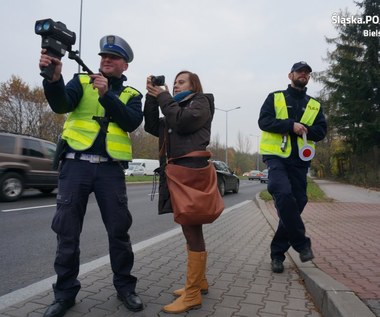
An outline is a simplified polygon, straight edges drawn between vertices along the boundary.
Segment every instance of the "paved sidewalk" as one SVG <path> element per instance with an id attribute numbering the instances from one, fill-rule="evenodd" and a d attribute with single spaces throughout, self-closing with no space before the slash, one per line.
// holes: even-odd
<path id="1" fill-rule="evenodd" d="M 176 316 L 229 317 L 302 317 L 369 317 L 380 316 L 380 261 L 379 231 L 380 215 L 380 193 L 342 184 L 323 181 L 316 181 L 328 196 L 336 198 L 332 203 L 308 203 L 303 215 L 308 233 L 311 237 L 316 258 L 311 262 L 301 263 L 296 252 L 289 250 L 285 265 L 285 273 L 273 274 L 270 269 L 269 246 L 278 221 L 272 202 L 265 203 L 257 197 L 254 201 L 248 201 L 227 210 L 213 224 L 205 226 L 206 245 L 209 253 L 207 275 L 210 286 L 208 295 L 204 295 L 202 308 Z M 112 274 L 108 260 L 98 259 L 96 269 L 87 264 L 81 267 L 80 277 L 82 288 L 77 297 L 77 303 L 64 317 L 73 317 L 170 316 L 160 311 L 162 306 L 173 300 L 172 291 L 183 286 L 185 281 L 186 261 L 185 241 L 179 228 L 133 246 L 136 254 L 133 273 L 139 278 L 137 291 L 141 296 L 146 306 L 144 311 L 136 313 L 128 312 L 117 298 L 112 283 Z M 51 284 L 54 277 L 43 283 L 37 283 L 25 289 L 0 297 L 0 317 L 41 317 L 53 298 Z"/>
<path id="2" fill-rule="evenodd" d="M 327 315 L 327 311 L 337 310 L 332 316 L 354 316 L 380 316 L 380 234 L 379 230 L 380 218 L 380 192 L 368 190 L 353 186 L 321 180 L 316 180 L 321 189 L 330 197 L 335 199 L 330 203 L 308 203 L 303 214 L 307 232 L 311 239 L 315 257 L 313 261 L 313 267 L 303 269 L 301 263 L 297 264 L 300 268 L 301 276 L 305 275 L 306 285 L 309 278 L 318 288 L 319 294 L 314 294 L 312 290 L 308 288 L 312 296 L 325 315 Z M 272 217 L 277 217 L 273 202 L 267 202 L 262 208 L 265 215 L 265 209 L 270 212 Z M 364 309 L 358 302 L 358 298 L 368 306 L 372 312 Z M 345 312 L 345 306 L 350 308 L 349 312 Z M 327 274 L 329 278 L 323 275 L 319 270 Z M 357 311 L 360 305 L 363 311 Z M 335 280 L 329 281 L 330 276 Z M 293 257 L 297 256 L 290 251 Z M 352 305 L 353 300 L 356 304 Z"/>
<path id="3" fill-rule="evenodd" d="M 209 294 L 203 296 L 202 308 L 178 315 L 176 316 L 254 317 L 276 317 L 281 316 L 302 317 L 320 317 L 293 262 L 285 260 L 286 271 L 282 274 L 271 273 L 268 247 L 273 235 L 272 229 L 261 211 L 253 201 L 249 201 L 232 210 L 228 209 L 215 223 L 205 226 L 205 237 L 209 254 L 207 275 L 210 285 Z M 128 312 L 117 298 L 112 284 L 112 272 L 108 263 L 81 276 L 82 288 L 77 297 L 77 303 L 64 317 L 147 316 L 171 316 L 160 311 L 162 306 L 173 300 L 172 291 L 183 286 L 185 279 L 186 263 L 185 242 L 179 230 L 175 234 L 154 244 L 141 248 L 136 254 L 134 273 L 139 279 L 137 291 L 141 296 L 146 306 L 144 311 L 136 313 Z M 14 303 L 0 311 L 0 316 L 25 317 L 33 317 L 42 316 L 47 306 L 54 299 L 50 288 L 22 301 Z"/>
<path id="4" fill-rule="evenodd" d="M 311 228 L 311 237 L 315 240 L 316 258 L 314 262 L 318 267 L 338 281 L 352 289 L 359 298 L 369 306 L 376 316 L 380 317 L 380 233 L 379 229 L 380 221 L 380 191 L 372 190 L 325 180 L 315 180 L 322 190 L 336 202 L 332 204 L 326 204 L 307 214 L 306 220 Z M 313 204 L 314 208 L 319 206 Z"/>

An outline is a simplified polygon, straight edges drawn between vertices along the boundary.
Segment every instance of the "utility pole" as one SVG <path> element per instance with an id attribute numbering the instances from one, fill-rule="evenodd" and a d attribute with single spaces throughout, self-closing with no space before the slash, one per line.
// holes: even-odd
<path id="1" fill-rule="evenodd" d="M 219 110 L 225 112 L 226 116 L 226 120 L 225 129 L 226 133 L 225 150 L 225 162 L 228 166 L 228 112 L 242 108 L 239 106 L 234 108 L 226 110 L 224 109 L 216 108 L 214 109 Z"/>

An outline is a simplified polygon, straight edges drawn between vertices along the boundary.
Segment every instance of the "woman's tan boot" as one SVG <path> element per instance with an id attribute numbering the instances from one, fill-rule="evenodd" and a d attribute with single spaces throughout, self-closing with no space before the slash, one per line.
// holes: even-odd
<path id="1" fill-rule="evenodd" d="M 183 294 L 170 304 L 163 307 L 163 311 L 167 313 L 179 313 L 187 311 L 191 309 L 196 309 L 201 307 L 202 300 L 201 295 L 201 291 L 200 284 L 205 271 L 207 252 L 198 252 L 188 251 L 187 273 L 187 277 L 185 286 Z"/>
<path id="2" fill-rule="evenodd" d="M 204 273 L 201 282 L 200 286 L 201 288 L 201 294 L 204 295 L 208 294 L 208 290 L 209 286 L 205 273 L 204 271 Z M 180 289 L 178 289 L 173 291 L 173 295 L 176 296 L 181 296 L 184 292 L 185 288 L 184 287 Z M 187 252 L 189 252 L 189 247 L 187 244 Z M 206 270 L 206 262 L 205 264 L 205 272 Z M 206 260 L 207 258 L 207 252 L 206 254 Z"/>
<path id="3" fill-rule="evenodd" d="M 204 295 L 208 294 L 208 282 L 205 276 L 204 276 L 201 281 L 200 287 L 201 289 L 201 294 Z M 172 292 L 176 296 L 181 296 L 184 292 L 185 288 L 180 288 L 182 289 L 178 289 Z"/>

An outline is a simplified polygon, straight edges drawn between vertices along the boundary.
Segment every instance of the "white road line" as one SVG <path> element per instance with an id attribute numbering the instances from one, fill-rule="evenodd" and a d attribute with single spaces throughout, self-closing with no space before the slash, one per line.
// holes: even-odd
<path id="1" fill-rule="evenodd" d="M 33 209 L 46 208 L 54 207 L 57 205 L 55 204 L 51 205 L 38 206 L 30 207 L 26 207 L 22 208 L 10 209 L 1 210 L 1 212 L 5 213 L 15 211 L 29 210 Z"/>

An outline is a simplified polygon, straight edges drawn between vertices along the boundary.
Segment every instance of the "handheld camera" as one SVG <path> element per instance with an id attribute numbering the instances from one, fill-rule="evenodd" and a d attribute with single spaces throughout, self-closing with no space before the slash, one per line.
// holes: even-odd
<path id="1" fill-rule="evenodd" d="M 151 81 L 153 86 L 164 86 L 165 84 L 165 76 L 161 75 L 159 76 L 153 76 L 151 77 Z"/>
<path id="2" fill-rule="evenodd" d="M 76 38 L 76 34 L 73 32 L 67 29 L 65 24 L 61 22 L 56 22 L 51 19 L 46 19 L 42 20 L 35 21 L 35 33 L 42 36 L 42 41 L 41 48 L 46 49 L 49 56 L 55 57 L 61 59 L 65 55 L 66 51 L 71 51 L 71 46 L 75 44 Z M 40 75 L 46 79 L 51 80 L 54 73 L 55 66 L 53 63 L 41 70 Z"/>

